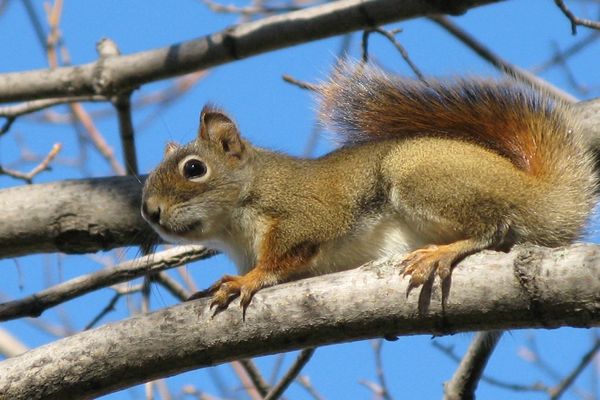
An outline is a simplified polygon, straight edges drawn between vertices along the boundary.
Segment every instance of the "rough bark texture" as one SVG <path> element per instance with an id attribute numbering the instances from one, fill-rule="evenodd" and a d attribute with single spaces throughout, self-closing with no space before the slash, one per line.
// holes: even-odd
<path id="1" fill-rule="evenodd" d="M 77 66 L 24 72 L 0 74 L 0 102 L 4 102 L 66 96 L 95 94 L 109 96 L 134 89 L 142 84 L 226 63 L 269 51 L 395 21 L 410 19 L 434 13 L 447 13 L 458 14 L 476 6 L 492 3 L 500 0 L 465 0 L 448 2 L 441 0 L 341 0 L 297 11 L 270 17 L 236 26 L 198 39 L 144 52 L 123 56 L 104 57 L 97 62 Z"/>
<path id="2" fill-rule="evenodd" d="M 140 212 L 140 202 L 142 185 L 135 177 L 113 177 L 53 182 L 48 184 L 26 185 L 0 190 L 0 210 L 2 210 L 2 224 L 0 224 L 0 257 L 14 257 L 29 254 L 44 252 L 86 253 L 109 249 L 121 246 L 137 245 L 158 239 L 141 217 Z"/>
<path id="3" fill-rule="evenodd" d="M 96 396 L 151 379 L 241 358 L 333 343 L 383 336 L 425 334 L 445 335 L 457 332 L 487 329 L 550 328 L 564 326 L 587 327 L 600 326 L 600 246 L 576 245 L 561 249 L 519 247 L 509 254 L 485 252 L 468 258 L 455 269 L 450 287 L 441 291 L 436 280 L 431 292 L 414 290 L 406 297 L 407 279 L 401 280 L 397 266 L 399 259 L 373 262 L 358 269 L 295 282 L 260 291 L 253 300 L 243 322 L 237 299 L 226 311 L 212 317 L 206 299 L 190 302 L 81 333 L 41 347 L 0 363 L 0 392 L 4 398 L 15 400 L 81 398 Z M 442 292 L 446 299 L 442 307 Z"/>

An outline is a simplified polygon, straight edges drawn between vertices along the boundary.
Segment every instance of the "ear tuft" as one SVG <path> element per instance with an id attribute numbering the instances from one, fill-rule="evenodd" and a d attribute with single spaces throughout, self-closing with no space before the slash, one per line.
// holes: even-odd
<path id="1" fill-rule="evenodd" d="M 203 109 L 200 116 L 200 124 L 198 134 L 200 140 L 209 141 L 220 146 L 224 153 L 238 158 L 242 158 L 245 148 L 236 125 L 234 121 L 230 119 L 227 115 L 215 107 L 207 104 Z"/>
<path id="2" fill-rule="evenodd" d="M 177 143 L 173 142 L 168 142 L 165 147 L 164 152 L 163 158 L 165 158 L 171 154 L 176 150 L 180 147 L 179 146 Z"/>

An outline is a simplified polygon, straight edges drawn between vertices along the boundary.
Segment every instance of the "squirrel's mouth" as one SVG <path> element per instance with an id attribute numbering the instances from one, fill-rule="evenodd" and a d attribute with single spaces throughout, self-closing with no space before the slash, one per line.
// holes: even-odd
<path id="1" fill-rule="evenodd" d="M 202 229 L 202 225 L 201 221 L 194 221 L 193 223 L 181 224 L 171 225 L 173 224 L 164 224 L 150 223 L 151 227 L 167 242 L 176 243 L 186 242 L 192 240 L 193 240 L 192 234 Z"/>

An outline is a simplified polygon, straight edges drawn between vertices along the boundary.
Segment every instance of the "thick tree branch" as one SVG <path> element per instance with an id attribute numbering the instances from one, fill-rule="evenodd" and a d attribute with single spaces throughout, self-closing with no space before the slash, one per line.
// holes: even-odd
<path id="1" fill-rule="evenodd" d="M 495 0 L 453 0 L 450 10 L 445 1 L 435 0 L 340 0 L 301 10 L 269 17 L 240 25 L 197 39 L 161 48 L 129 55 L 102 58 L 97 62 L 82 65 L 44 70 L 0 74 L 0 102 L 71 96 L 92 95 L 110 96 L 135 89 L 142 84 L 179 75 L 248 57 L 269 51 L 279 49 L 360 29 L 373 27 L 391 22 L 409 19 L 436 13 L 460 13 L 474 7 L 499 1 Z"/>
<path id="2" fill-rule="evenodd" d="M 47 184 L 21 186 L 0 190 L 0 209 L 4 212 L 0 226 L 0 257 L 12 257 L 35 253 L 46 252 L 85 253 L 131 245 L 137 245 L 156 240 L 156 236 L 141 217 L 139 209 L 142 187 L 142 183 L 134 177 L 114 177 L 54 182 Z"/>
<path id="3" fill-rule="evenodd" d="M 417 289 L 406 298 L 407 280 L 400 279 L 398 267 L 400 258 L 376 261 L 354 270 L 289 283 L 260 291 L 254 298 L 243 322 L 237 300 L 225 311 L 213 317 L 207 298 L 185 303 L 153 313 L 110 324 L 95 330 L 83 332 L 41 347 L 0 363 L 0 393 L 11 399 L 52 399 L 96 396 L 159 377 L 242 358 L 340 342 L 396 335 L 430 334 L 439 335 L 476 330 L 600 326 L 600 247 L 591 245 L 575 245 L 567 248 L 551 249 L 532 247 L 518 247 L 510 253 L 485 252 L 469 257 L 455 269 L 447 298 L 443 306 L 438 283 L 434 284 L 429 303 Z"/>

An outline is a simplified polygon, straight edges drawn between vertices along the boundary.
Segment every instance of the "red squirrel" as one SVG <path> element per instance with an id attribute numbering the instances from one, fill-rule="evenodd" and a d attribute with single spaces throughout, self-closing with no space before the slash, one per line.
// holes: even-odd
<path id="1" fill-rule="evenodd" d="M 343 145 L 322 157 L 311 159 L 298 158 L 255 147 L 242 137 L 234 121 L 220 110 L 207 106 L 201 112 L 198 138 L 186 145 L 168 144 L 162 163 L 149 175 L 144 187 L 142 215 L 166 241 L 199 243 L 226 252 L 236 263 L 241 276 L 225 276 L 207 290 L 217 311 L 224 309 L 238 296 L 244 312 L 256 292 L 262 288 L 299 278 L 358 267 L 369 260 L 405 251 L 403 275 L 410 275 L 410 289 L 438 276 L 445 280 L 458 260 L 484 249 L 506 250 L 518 242 L 554 247 L 569 244 L 579 237 L 595 202 L 596 179 L 590 150 L 585 145 L 579 123 L 570 105 L 515 82 L 474 80 L 431 81 L 423 82 L 390 75 L 373 66 L 342 62 L 327 81 L 315 88 L 321 100 L 319 116 L 323 124 L 336 132 Z"/>

